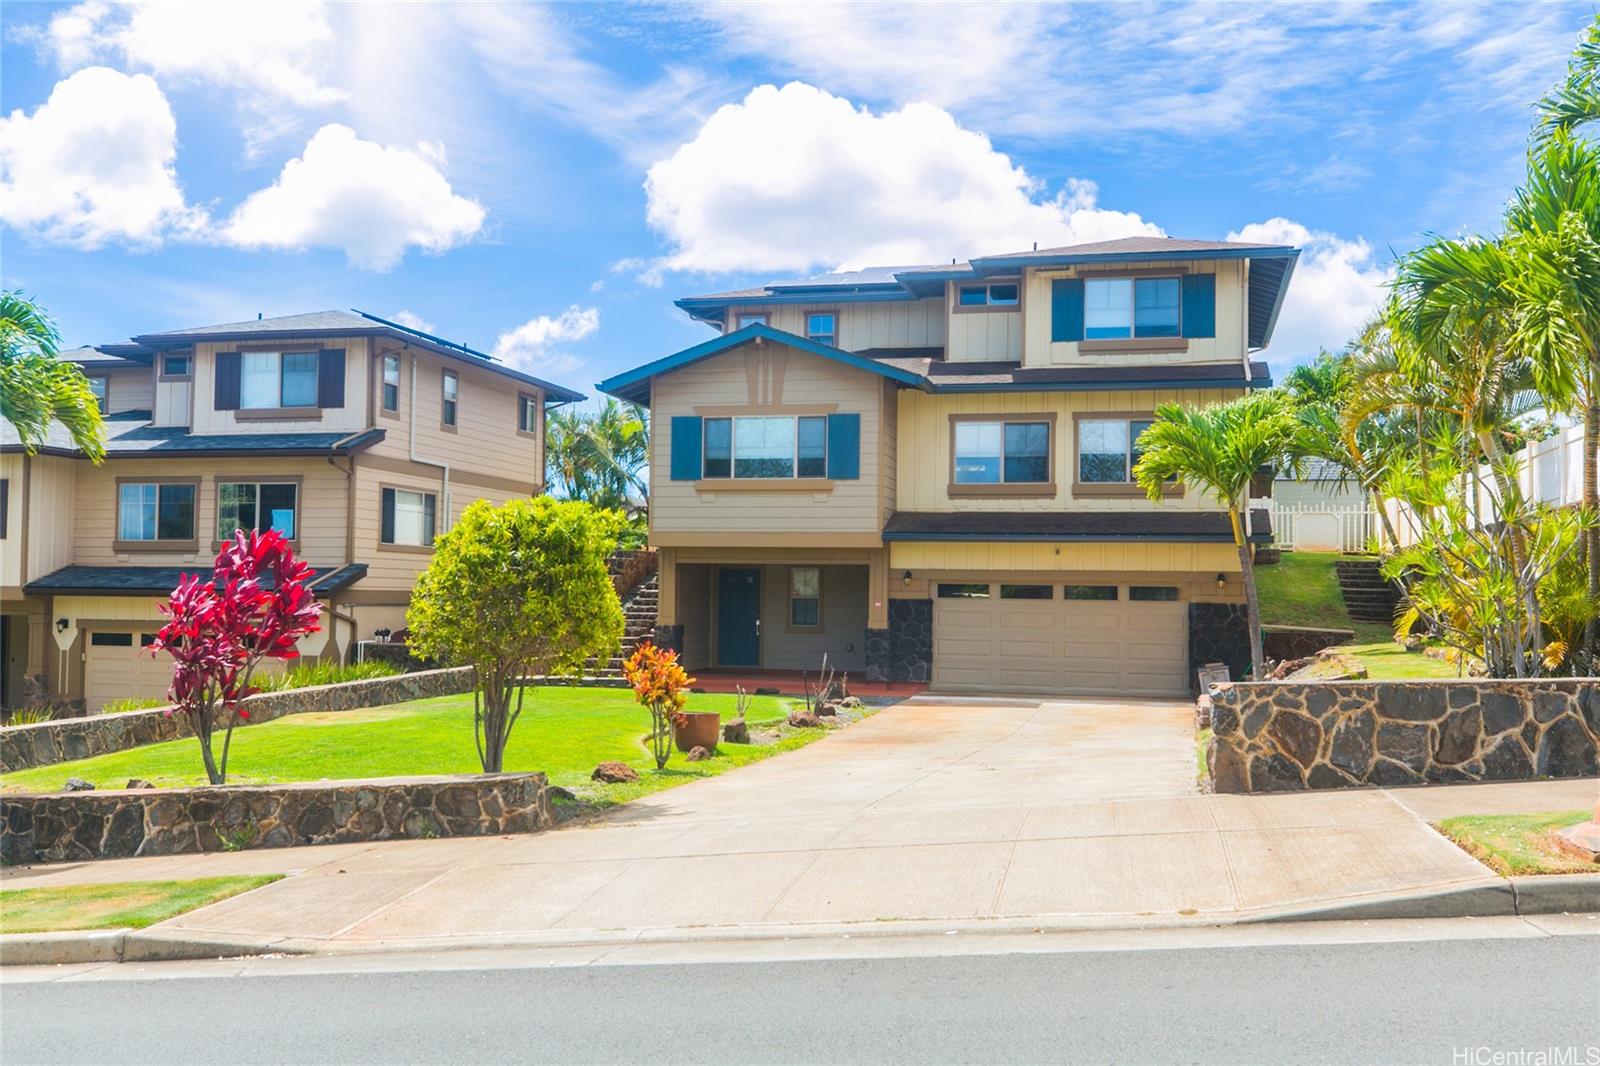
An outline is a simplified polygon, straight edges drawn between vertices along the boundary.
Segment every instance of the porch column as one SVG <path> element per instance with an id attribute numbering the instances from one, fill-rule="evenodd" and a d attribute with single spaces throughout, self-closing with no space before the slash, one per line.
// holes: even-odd
<path id="1" fill-rule="evenodd" d="M 868 681 L 887 681 L 891 679 L 892 661 L 888 608 L 889 604 L 888 548 L 870 550 L 868 558 L 869 570 L 867 587 L 868 611 L 864 650 L 865 654 L 865 676 Z"/>
<path id="2" fill-rule="evenodd" d="M 653 641 L 657 647 L 682 653 L 683 645 L 683 626 L 677 621 L 678 605 L 678 565 L 676 548 L 658 548 L 658 597 L 657 616 Z"/>

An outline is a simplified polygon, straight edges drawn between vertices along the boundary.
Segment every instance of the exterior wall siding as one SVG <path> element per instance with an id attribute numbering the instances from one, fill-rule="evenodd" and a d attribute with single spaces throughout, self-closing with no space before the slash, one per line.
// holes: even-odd
<path id="1" fill-rule="evenodd" d="M 1212 338 L 1189 338 L 1185 351 L 1162 353 L 1080 353 L 1078 343 L 1051 341 L 1051 285 L 1055 279 L 1078 276 L 1076 268 L 1028 270 L 1024 282 L 1025 334 L 1023 348 L 1025 366 L 1117 366 L 1163 364 L 1239 363 L 1245 358 L 1247 289 L 1244 262 L 1225 260 L 1206 263 L 1138 263 L 1139 270 L 1180 266 L 1193 272 L 1216 272 L 1216 336 Z"/>
<path id="2" fill-rule="evenodd" d="M 194 346 L 192 431 L 197 434 L 259 433 L 265 432 L 304 433 L 353 432 L 367 427 L 369 412 L 364 398 L 368 395 L 367 337 L 325 337 L 275 343 L 264 348 L 258 344 L 245 345 L 246 349 L 301 351 L 335 348 L 345 350 L 345 406 L 340 408 L 322 410 L 320 418 L 314 420 L 261 422 L 238 417 L 240 412 L 214 409 L 216 356 L 217 352 L 241 350 L 241 341 L 199 343 Z"/>
<path id="3" fill-rule="evenodd" d="M 1143 391 L 929 394 L 906 388 L 898 393 L 899 440 L 907 445 L 897 451 L 896 505 L 898 510 L 944 512 L 971 511 L 1149 511 L 1159 507 L 1217 511 L 1217 505 L 1193 490 L 1156 504 L 1145 498 L 1074 497 L 1072 489 L 1076 451 L 1074 420 L 1078 414 L 1148 412 L 1160 403 L 1175 401 L 1191 407 L 1231 399 L 1237 390 L 1197 389 L 1160 392 Z M 1057 492 L 1054 497 L 1015 498 L 951 497 L 951 415 L 984 415 L 1055 414 L 1056 424 L 1052 445 Z"/>
<path id="4" fill-rule="evenodd" d="M 1064 582 L 1074 574 L 1096 580 L 1084 583 L 1109 583 L 1106 574 L 1164 575 L 1202 583 L 1202 587 L 1189 590 L 1197 597 L 1205 596 L 1227 601 L 1238 598 L 1237 579 L 1240 569 L 1237 551 L 1232 544 L 1118 541 L 1104 542 L 895 542 L 889 544 L 889 567 L 893 576 L 913 571 L 913 585 L 904 587 L 900 578 L 891 579 L 892 594 L 898 597 L 918 594 L 917 580 L 980 578 L 998 572 L 1047 575 Z M 1227 577 L 1226 588 L 1217 592 L 1214 579 L 1219 572 Z"/>
<path id="5" fill-rule="evenodd" d="M 944 346 L 946 339 L 945 303 L 940 297 L 919 300 L 807 305 L 782 304 L 765 307 L 730 307 L 728 317 L 729 332 L 736 328 L 739 315 L 767 313 L 771 327 L 805 337 L 806 314 L 816 311 L 832 311 L 838 313 L 839 347 L 853 351 L 870 348 L 931 347 Z"/>
<path id="6" fill-rule="evenodd" d="M 80 462 L 68 458 L 37 455 L 28 460 L 27 546 L 28 558 L 25 581 L 41 577 L 73 562 L 73 546 L 79 519 L 76 492 L 76 472 Z M 20 485 L 14 481 L 11 502 L 13 520 L 18 520 L 23 506 Z"/>
<path id="7" fill-rule="evenodd" d="M 878 376 L 781 347 L 747 347 L 685 368 L 657 380 L 651 409 L 656 426 L 665 427 L 674 416 L 702 414 L 710 408 L 754 414 L 780 414 L 799 408 L 813 414 L 827 408 L 861 414 L 860 479 L 833 481 L 831 491 L 810 492 L 751 489 L 752 481 L 731 482 L 725 491 L 698 491 L 695 482 L 671 480 L 671 434 L 660 431 L 652 435 L 651 535 L 654 543 L 667 543 L 674 534 L 788 533 L 799 546 L 829 534 L 859 534 L 874 538 L 881 532 L 879 483 L 885 464 L 881 409 L 885 395 Z"/>

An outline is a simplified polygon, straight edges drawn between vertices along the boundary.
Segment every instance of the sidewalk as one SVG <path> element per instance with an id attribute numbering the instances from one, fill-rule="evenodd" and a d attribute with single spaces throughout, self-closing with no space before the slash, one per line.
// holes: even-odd
<path id="1" fill-rule="evenodd" d="M 1441 913 L 1512 913 L 1507 884 L 1425 824 L 1455 814 L 1592 807 L 1600 784 L 1593 780 L 1252 796 L 1210 796 L 1193 793 L 1192 743 L 1184 705 L 1157 701 L 969 704 L 923 698 L 899 706 L 797 752 L 637 801 L 594 822 L 533 836 L 420 841 L 136 859 L 6 870 L 4 888 L 258 872 L 287 872 L 282 881 L 167 921 L 153 935 L 316 951 L 496 944 L 573 944 L 673 938 L 731 938 L 926 930 L 939 925 L 1004 929 L 1205 924 L 1294 916 L 1381 916 L 1396 897 L 1453 900 Z"/>

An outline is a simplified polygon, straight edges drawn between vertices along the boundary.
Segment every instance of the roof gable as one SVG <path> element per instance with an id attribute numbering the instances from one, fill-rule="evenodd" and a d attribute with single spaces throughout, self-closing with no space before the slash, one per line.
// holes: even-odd
<path id="1" fill-rule="evenodd" d="M 648 404 L 650 400 L 650 382 L 654 377 L 675 371 L 751 343 L 773 342 L 907 385 L 922 386 L 925 380 L 919 373 L 760 324 L 754 324 L 669 355 L 607 379 L 597 384 L 599 390 L 630 402 Z"/>

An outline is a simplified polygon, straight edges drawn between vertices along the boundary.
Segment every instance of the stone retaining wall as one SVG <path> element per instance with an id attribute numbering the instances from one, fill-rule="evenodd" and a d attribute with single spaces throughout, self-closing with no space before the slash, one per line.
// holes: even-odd
<path id="1" fill-rule="evenodd" d="M 1406 681 L 1274 682 L 1219 684 L 1211 689 L 1213 737 L 1207 756 L 1214 790 L 1221 794 L 1349 787 L 1600 776 L 1600 678 L 1525 681 L 1490 679 Z"/>
<path id="2" fill-rule="evenodd" d="M 1353 630 L 1347 629 L 1283 626 L 1263 626 L 1264 655 L 1270 660 L 1279 662 L 1312 657 L 1325 648 L 1353 642 L 1355 635 Z"/>
<path id="3" fill-rule="evenodd" d="M 554 825 L 545 775 L 538 773 L 374 779 L 359 781 L 40 794 L 0 798 L 0 863 L 13 864 L 418 838 L 536 832 Z"/>
<path id="4" fill-rule="evenodd" d="M 94 756 L 187 736 L 191 733 L 186 720 L 176 715 L 168 718 L 164 707 L 122 713 L 73 718 L 0 729 L 0 773 Z M 245 700 L 253 724 L 297 713 L 348 710 L 471 691 L 474 680 L 471 667 L 428 671 L 258 694 Z"/>

